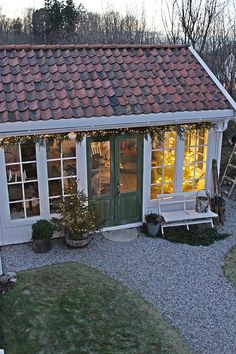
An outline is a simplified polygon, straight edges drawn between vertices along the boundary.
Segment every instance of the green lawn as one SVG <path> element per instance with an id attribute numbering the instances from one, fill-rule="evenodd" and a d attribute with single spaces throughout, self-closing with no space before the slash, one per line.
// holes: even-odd
<path id="1" fill-rule="evenodd" d="M 163 318 L 159 312 L 134 293 L 121 284 L 93 269 L 76 263 L 67 263 L 19 273 L 17 285 L 5 295 L 1 297 L 1 341 L 0 346 L 6 350 L 6 354 L 60 354 L 72 353 L 76 354 L 89 353 L 109 354 L 124 353 L 130 354 L 135 353 L 141 354 L 174 353 L 182 354 L 190 352 L 179 335 Z"/>
<path id="2" fill-rule="evenodd" d="M 235 287 L 236 287 L 236 246 L 234 247 L 233 247 L 227 255 L 226 255 L 223 269 L 226 277 L 230 282 L 232 282 Z"/>

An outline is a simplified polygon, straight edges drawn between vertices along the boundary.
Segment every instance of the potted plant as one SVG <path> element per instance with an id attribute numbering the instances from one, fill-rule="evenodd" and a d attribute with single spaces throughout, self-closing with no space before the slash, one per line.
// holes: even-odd
<path id="1" fill-rule="evenodd" d="M 72 186 L 66 190 L 66 197 L 62 201 L 58 203 L 58 212 L 61 218 L 54 218 L 53 221 L 55 223 L 56 229 L 61 231 L 64 233 L 66 244 L 71 247 L 75 248 L 79 248 L 83 247 L 87 245 L 89 241 L 89 237 L 91 233 L 97 230 L 95 213 L 92 206 L 88 204 L 88 200 L 86 196 L 83 191 L 76 191 L 76 187 Z"/>
<path id="2" fill-rule="evenodd" d="M 149 234 L 151 236 L 156 236 L 159 231 L 162 219 L 163 218 L 159 215 L 155 213 L 150 213 L 145 215 L 145 220 L 147 224 L 148 235 Z"/>
<path id="3" fill-rule="evenodd" d="M 48 252 L 51 248 L 51 239 L 53 234 L 54 228 L 53 224 L 50 222 L 46 220 L 43 219 L 38 221 L 32 225 L 32 234 L 33 246 L 33 250 L 38 253 L 43 253 Z"/>

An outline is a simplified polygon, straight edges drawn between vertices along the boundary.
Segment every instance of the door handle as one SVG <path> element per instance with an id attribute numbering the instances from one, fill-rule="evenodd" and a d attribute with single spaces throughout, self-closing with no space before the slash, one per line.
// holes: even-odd
<path id="1" fill-rule="evenodd" d="M 119 196 L 120 194 L 120 183 L 118 181 L 117 186 L 117 192 Z"/>

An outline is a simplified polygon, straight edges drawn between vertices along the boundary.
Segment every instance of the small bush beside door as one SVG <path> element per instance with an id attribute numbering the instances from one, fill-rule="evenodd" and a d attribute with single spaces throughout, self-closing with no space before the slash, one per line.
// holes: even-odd
<path id="1" fill-rule="evenodd" d="M 54 228 L 53 224 L 50 222 L 46 220 L 39 220 L 34 224 L 32 226 L 32 234 L 33 246 L 33 250 L 38 253 L 43 253 L 48 252 L 51 248 L 51 239 L 53 234 Z"/>

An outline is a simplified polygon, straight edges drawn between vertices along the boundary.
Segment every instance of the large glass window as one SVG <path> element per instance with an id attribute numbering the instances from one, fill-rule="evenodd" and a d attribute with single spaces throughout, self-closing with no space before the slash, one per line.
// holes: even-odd
<path id="1" fill-rule="evenodd" d="M 164 141 L 157 140 L 152 142 L 152 156 L 151 179 L 151 199 L 156 199 L 157 195 L 167 193 L 174 193 L 174 182 L 176 154 L 176 132 L 169 132 L 165 134 Z"/>
<path id="2" fill-rule="evenodd" d="M 35 144 L 31 143 L 24 143 L 11 146 L 5 148 L 5 158 L 7 182 L 9 203 L 11 219 L 19 219 L 40 215 L 39 201 L 38 182 L 36 158 L 36 153 Z"/>
<path id="3" fill-rule="evenodd" d="M 47 144 L 47 163 L 48 177 L 49 195 L 50 213 L 55 213 L 57 210 L 57 204 L 62 198 L 66 196 L 66 191 L 68 187 L 76 185 L 77 174 L 76 165 L 76 145 L 74 140 L 70 140 L 64 142 L 60 144 L 55 143 L 52 145 Z"/>
<path id="4" fill-rule="evenodd" d="M 190 132 L 185 135 L 184 160 L 183 169 L 183 177 L 182 192 L 190 192 L 197 191 L 201 189 L 205 188 L 206 176 L 206 166 L 208 143 L 208 130 L 202 130 L 200 131 L 194 131 Z"/>

